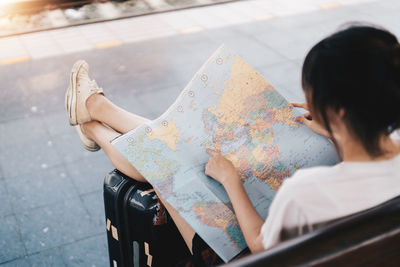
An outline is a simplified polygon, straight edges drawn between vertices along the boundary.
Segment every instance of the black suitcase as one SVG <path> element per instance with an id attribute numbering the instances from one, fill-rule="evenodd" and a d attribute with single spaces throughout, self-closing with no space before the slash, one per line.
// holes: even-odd
<path id="1" fill-rule="evenodd" d="M 158 198 L 150 184 L 138 182 L 126 176 L 117 170 L 114 170 L 106 176 L 104 183 L 104 198 L 106 221 L 110 266 L 114 267 L 123 266 L 155 266 L 173 266 L 186 258 L 190 257 L 190 253 L 184 241 L 172 220 Z"/>
<path id="2" fill-rule="evenodd" d="M 127 237 L 124 233 L 120 232 L 124 230 L 123 226 L 124 222 L 122 206 L 126 192 L 133 184 L 133 180 L 124 178 L 120 171 L 114 170 L 105 177 L 104 184 L 104 202 L 107 234 L 110 266 L 116 267 L 119 266 L 128 266 L 126 260 L 127 251 L 123 251 L 128 249 L 122 245 Z"/>

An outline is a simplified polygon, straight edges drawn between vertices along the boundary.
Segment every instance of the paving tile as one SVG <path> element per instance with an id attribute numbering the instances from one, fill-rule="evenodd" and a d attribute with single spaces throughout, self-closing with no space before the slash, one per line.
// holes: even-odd
<path id="1" fill-rule="evenodd" d="M 29 104 L 28 108 L 31 112 L 34 108 L 38 114 L 45 115 L 50 114 L 56 112 L 65 112 L 65 95 L 66 89 L 68 85 L 68 79 L 69 69 L 68 71 L 64 71 L 62 75 L 57 76 L 57 81 L 55 81 L 54 86 L 48 89 L 52 90 L 44 91 L 44 90 L 40 92 L 32 94 L 29 100 Z M 30 86 L 31 90 L 34 89 Z"/>
<path id="2" fill-rule="evenodd" d="M 178 31 L 180 30 L 189 28 L 199 26 L 199 25 L 193 18 L 186 14 L 185 10 L 181 11 L 164 13 L 159 15 L 158 18 L 165 23 L 175 30 Z"/>
<path id="3" fill-rule="evenodd" d="M 21 102 L 22 101 L 18 100 L 9 99 L 9 101 L 7 102 L 3 102 L 0 106 L 0 114 L 2 115 L 0 119 L 0 122 L 8 121 L 16 119 L 20 119 L 25 117 L 29 117 L 30 113 L 31 113 L 30 110 L 31 106 L 30 106 L 25 103 L 21 103 Z"/>
<path id="4" fill-rule="evenodd" d="M 4 148 L 4 147 L 17 144 L 24 140 L 30 139 L 43 138 L 49 138 L 41 118 L 40 116 L 31 116 L 26 118 L 14 120 L 6 122 L 0 123 L 0 139 L 3 140 L 0 144 L 0 148 Z M 29 133 L 29 135 L 26 134 Z"/>
<path id="5" fill-rule="evenodd" d="M 304 93 L 303 92 L 299 83 L 295 82 L 288 82 L 290 83 L 285 83 L 287 84 L 283 86 L 279 85 L 277 86 L 277 90 L 290 102 L 300 102 L 298 103 L 306 102 Z"/>
<path id="6" fill-rule="evenodd" d="M 85 25 L 76 27 L 76 30 L 80 33 L 79 35 L 86 39 L 93 47 L 97 45 L 98 44 L 105 43 L 118 40 L 117 37 L 106 25 L 96 24 L 87 24 L 89 25 Z"/>
<path id="7" fill-rule="evenodd" d="M 100 190 L 87 194 L 81 196 L 84 205 L 95 223 L 99 233 L 107 231 L 105 230 L 106 222 L 105 218 L 104 207 L 103 190 Z"/>
<path id="8" fill-rule="evenodd" d="M 7 189 L 7 187 L 6 185 L 8 181 L 3 180 L 5 179 L 0 179 L 0 218 L 13 214 L 13 210 L 11 204 L 10 195 Z"/>
<path id="9" fill-rule="evenodd" d="M 189 83 L 203 64 L 208 58 L 208 56 L 204 56 L 206 57 L 202 57 L 202 60 L 194 59 L 193 62 L 180 66 L 174 70 L 176 77 L 177 75 L 176 84 L 162 88 L 162 90 L 169 90 L 173 89 L 175 93 L 174 93 L 173 97 L 177 98 L 179 94 Z M 214 51 L 220 46 L 213 46 L 212 49 Z"/>
<path id="10" fill-rule="evenodd" d="M 209 11 L 215 7 L 204 7 L 200 8 L 192 9 L 185 10 L 185 15 L 190 17 L 193 19 L 194 23 L 195 24 L 208 30 L 211 29 L 224 27 L 229 26 L 229 22 L 225 20 L 222 18 L 216 16 Z"/>
<path id="11" fill-rule="evenodd" d="M 99 235 L 82 240 L 73 243 L 62 247 L 63 253 L 63 259 L 67 266 L 80 266 L 103 267 L 109 266 L 108 254 L 106 236 L 105 234 Z"/>
<path id="12" fill-rule="evenodd" d="M 0 44 L 0 61 L 3 60 L 15 58 L 25 57 L 29 56 L 28 52 L 26 50 L 23 46 L 18 37 L 10 37 L 6 38 L 2 38 Z"/>
<path id="13" fill-rule="evenodd" d="M 138 78 L 141 77 L 140 80 L 135 80 L 142 83 L 147 89 L 140 91 L 144 94 L 150 92 L 160 91 L 164 91 L 165 89 L 181 85 L 180 87 L 183 88 L 182 85 L 188 83 L 195 72 L 190 71 L 189 74 L 183 71 L 184 65 L 180 69 L 176 68 L 169 68 L 166 66 L 162 66 L 161 68 L 156 68 L 154 74 L 150 71 L 139 73 L 137 75 Z M 135 88 L 142 89 L 135 84 Z M 182 77 L 191 77 L 186 79 Z M 185 80 L 184 84 L 181 80 Z M 156 80 L 152 80 L 153 77 Z"/>
<path id="14" fill-rule="evenodd" d="M 178 35 L 167 38 L 161 38 L 156 40 L 139 42 L 134 45 L 135 52 L 131 52 L 134 61 L 130 63 L 134 65 L 139 65 L 135 69 L 133 65 L 129 68 L 133 71 L 138 70 L 151 70 L 152 67 L 157 66 L 163 66 L 165 69 L 170 68 L 175 68 L 180 65 L 183 65 L 191 61 L 204 53 L 209 53 L 201 50 L 208 43 L 214 43 L 207 35 L 206 32 L 198 32 L 198 33 Z M 127 46 L 126 49 L 132 50 L 132 47 Z M 212 44 L 212 47 L 217 47 L 217 44 Z M 141 65 L 136 63 L 141 59 Z M 140 65 L 143 68 L 138 69 Z"/>
<path id="15" fill-rule="evenodd" d="M 337 30 L 342 24 L 350 21 L 367 20 L 371 17 L 362 14 L 353 7 L 348 7 L 331 10 L 327 10 L 286 17 L 282 17 L 266 21 L 265 24 L 269 25 L 269 31 L 265 31 L 263 34 L 255 35 L 255 38 L 274 49 L 285 56 L 290 59 L 303 58 L 305 54 L 312 46 L 323 38 Z"/>
<path id="16" fill-rule="evenodd" d="M 170 87 L 163 90 L 159 90 L 141 94 L 142 95 L 138 96 L 138 100 L 142 102 L 144 105 L 148 105 L 151 109 L 153 113 L 154 114 L 158 114 L 158 116 L 165 112 L 176 99 L 179 95 L 183 88 L 184 87 Z"/>
<path id="17" fill-rule="evenodd" d="M 82 201 L 78 198 L 72 198 L 59 203 L 55 203 L 51 205 L 40 208 L 27 211 L 21 214 L 16 215 L 19 225 L 24 225 L 21 228 L 21 232 L 22 238 L 29 254 L 35 253 L 69 243 L 97 234 L 94 224 L 91 218 L 83 207 Z"/>
<path id="18" fill-rule="evenodd" d="M 301 67 L 293 62 L 289 61 L 281 63 L 280 63 L 262 68 L 260 72 L 272 85 L 276 84 L 277 85 L 283 85 L 288 82 L 293 82 L 293 81 L 297 82 L 301 85 Z"/>
<path id="19" fill-rule="evenodd" d="M 59 248 L 52 248 L 54 249 L 50 249 L 28 256 L 28 259 L 31 267 L 45 267 L 43 266 L 50 267 L 56 266 L 59 267 L 66 266 L 62 256 L 62 250 Z"/>
<path id="20" fill-rule="evenodd" d="M 278 18 L 272 18 L 262 21 L 257 21 L 253 22 L 245 23 L 231 27 L 232 31 L 234 32 L 236 37 L 239 35 L 240 36 L 245 35 L 255 37 L 253 36 L 257 36 L 261 34 L 273 34 L 280 31 L 277 27 L 271 24 L 271 20 L 275 20 Z M 226 28 L 222 29 L 220 30 L 222 31 Z"/>
<path id="21" fill-rule="evenodd" d="M 18 214 L 39 207 L 63 201 L 78 196 L 78 193 L 71 180 L 71 178 L 62 166 L 57 166 L 49 169 L 19 175 L 6 180 L 7 186 L 14 211 Z"/>
<path id="22" fill-rule="evenodd" d="M 106 92 L 113 88 L 113 84 L 119 84 L 124 83 L 126 89 L 133 90 L 135 87 L 140 89 L 161 87 L 175 84 L 177 79 L 174 75 L 174 69 L 170 59 L 172 53 L 167 53 L 168 47 L 164 47 L 165 41 L 161 44 L 156 44 L 153 46 L 149 41 L 136 43 L 134 47 L 127 45 L 123 45 L 117 48 L 110 48 L 106 50 L 97 50 L 90 53 L 80 53 L 79 58 L 85 59 L 90 65 L 90 69 L 91 77 L 97 81 L 99 86 L 105 87 Z M 104 85 L 105 81 L 109 81 L 110 87 Z M 112 58 L 108 57 L 110 53 L 114 54 Z M 67 60 L 73 65 L 72 60 Z M 79 57 L 73 57 L 74 60 Z M 179 54 L 177 52 L 174 56 Z"/>
<path id="23" fill-rule="evenodd" d="M 179 80 L 178 76 L 180 71 L 174 68 L 169 68 L 167 64 L 166 65 L 154 66 L 153 70 L 134 71 L 130 76 L 128 83 L 120 85 L 123 88 L 125 88 L 125 91 L 130 91 L 135 93 L 139 93 L 144 91 L 162 89 L 169 86 L 175 85 Z M 119 83 L 119 81 L 116 82 Z"/>
<path id="24" fill-rule="evenodd" d="M 378 2 L 375 0 L 338 0 L 338 2 L 343 4 L 344 5 L 350 5 L 359 4 L 363 4 L 371 2 Z M 391 1 L 385 0 L 385 1 L 388 5 L 389 6 L 395 1 Z M 399 3 L 397 2 L 396 2 L 397 4 Z"/>
<path id="25" fill-rule="evenodd" d="M 93 48 L 93 46 L 87 39 L 83 37 L 80 31 L 78 31 L 76 27 L 72 27 L 72 28 L 61 29 L 57 30 L 49 31 L 49 33 L 57 44 L 63 51 L 67 53 L 71 53 L 80 51 L 89 50 Z"/>
<path id="26" fill-rule="evenodd" d="M 151 16 L 140 17 L 123 20 L 118 20 L 106 23 L 109 29 L 121 40 L 125 42 L 130 42 L 158 38 L 172 35 L 176 34 L 177 31 L 160 19 L 160 15 L 149 15 Z"/>
<path id="27" fill-rule="evenodd" d="M 102 190 L 103 186 L 103 182 L 105 177 L 107 173 L 114 169 L 110 161 L 101 150 L 97 155 L 90 158 L 80 159 L 73 162 L 66 164 L 67 171 L 69 176 L 75 185 L 77 189 L 79 194 L 86 194 L 91 192 L 96 191 Z"/>
<path id="28" fill-rule="evenodd" d="M 364 16 L 364 21 L 367 21 L 373 24 L 379 25 L 393 32 L 398 36 L 400 33 L 400 22 L 397 18 L 400 11 L 400 6 L 398 2 L 390 1 L 377 1 L 361 5 L 353 6 L 353 7 L 357 12 Z"/>
<path id="29" fill-rule="evenodd" d="M 259 8 L 268 10 L 272 14 L 278 16 L 286 16 L 305 12 L 309 12 L 317 9 L 319 7 L 314 3 L 317 1 L 258 1 L 254 4 Z"/>
<path id="30" fill-rule="evenodd" d="M 53 95 L 57 95 L 59 101 L 61 101 L 60 109 L 59 111 L 64 111 L 64 98 L 66 90 L 69 84 L 69 75 L 72 67 L 74 63 L 78 60 L 83 59 L 87 61 L 89 65 L 89 76 L 94 79 L 98 82 L 99 86 L 102 86 L 101 80 L 105 77 L 112 75 L 121 62 L 125 62 L 122 58 L 118 56 L 109 57 L 110 54 L 114 54 L 113 52 L 115 48 L 110 48 L 105 50 L 100 50 L 82 51 L 68 55 L 69 56 L 62 56 L 58 61 L 62 61 L 64 66 L 62 70 L 62 74 L 58 81 L 58 88 L 55 90 L 53 90 Z"/>
<path id="31" fill-rule="evenodd" d="M 303 93 L 300 87 L 301 85 L 301 67 L 297 64 L 293 62 L 283 62 L 285 63 L 280 63 L 263 68 L 259 69 L 259 73 L 270 83 L 283 95 L 290 101 L 295 101 L 295 99 L 302 99 Z"/>
<path id="32" fill-rule="evenodd" d="M 25 62 L 17 64 L 7 65 L 7 67 L 0 67 L 0 75 L 7 78 L 2 81 L 2 88 L 0 91 L 0 112 L 1 116 L 0 121 L 8 121 L 14 119 L 28 117 L 32 115 L 31 107 L 33 106 L 31 103 L 31 97 L 32 92 L 21 86 L 20 85 L 21 81 L 28 77 L 25 73 L 29 72 L 28 62 Z M 21 75 L 22 72 L 25 75 Z"/>
<path id="33" fill-rule="evenodd" d="M 241 12 L 233 7 L 235 5 L 233 4 L 226 4 L 224 5 L 218 5 L 208 10 L 210 14 L 219 18 L 225 21 L 227 21 L 228 25 L 232 25 L 244 23 L 251 21 L 252 21 L 252 18 Z"/>
<path id="34" fill-rule="evenodd" d="M 400 8 L 400 2 L 396 0 L 387 0 L 381 5 L 387 5 L 385 6 L 390 7 L 390 10 L 395 9 L 395 10 L 399 10 Z M 368 2 L 374 2 L 371 0 L 369 1 L 365 1 Z M 343 0 L 342 0 L 340 1 L 345 1 Z M 352 1 L 357 1 L 355 0 L 354 0 Z"/>
<path id="35" fill-rule="evenodd" d="M 151 42 L 145 42 L 137 43 L 135 47 L 142 52 L 132 55 L 131 62 L 127 63 L 126 67 L 132 79 L 130 83 L 132 85 L 131 90 L 134 90 L 135 88 L 147 90 L 147 88 L 156 89 L 162 89 L 169 86 L 179 85 L 184 86 L 190 81 L 192 77 L 205 61 L 218 47 L 219 43 L 213 41 L 205 34 L 200 33 L 196 34 L 192 34 L 175 36 L 170 38 L 165 38 Z M 143 64 L 138 64 L 134 62 L 143 62 Z"/>
<path id="36" fill-rule="evenodd" d="M 42 119 L 44 126 L 45 129 L 50 135 L 52 137 L 62 134 L 76 134 L 74 127 L 71 127 L 68 121 L 67 113 L 66 113 L 64 109 L 62 112 L 53 112 L 42 115 Z"/>
<path id="37" fill-rule="evenodd" d="M 204 37 L 200 38 L 204 40 L 193 44 L 191 44 L 190 49 L 192 49 L 192 51 L 198 51 L 202 53 L 206 53 L 208 51 L 201 48 L 210 46 L 215 47 L 220 45 L 226 42 L 226 39 L 232 39 L 236 38 L 238 39 L 242 37 L 243 36 L 242 34 L 238 32 L 237 27 L 240 25 L 235 25 L 237 26 L 232 26 L 220 28 L 212 29 L 205 31 L 203 36 Z M 242 25 L 247 25 L 247 24 L 246 22 L 245 24 L 239 24 Z M 247 23 L 250 24 L 253 24 L 251 23 Z M 212 52 L 208 53 L 211 54 Z"/>
<path id="38" fill-rule="evenodd" d="M 69 76 L 70 67 L 56 61 L 48 59 L 44 59 L 34 63 L 27 64 L 24 68 L 27 73 L 22 77 L 17 80 L 17 83 L 22 89 L 26 94 L 32 97 L 38 94 L 43 94 L 46 96 L 60 92 L 62 93 L 61 95 L 65 94 L 65 89 L 67 88 Z M 43 98 L 47 99 L 48 97 Z"/>
<path id="39" fill-rule="evenodd" d="M 30 56 L 35 59 L 38 59 L 55 55 L 60 54 L 61 50 L 60 48 L 48 32 L 40 32 L 36 33 L 21 35 L 19 38 L 23 45 L 28 51 Z"/>
<path id="40" fill-rule="evenodd" d="M 130 112 L 146 118 L 151 119 L 154 113 L 154 107 L 151 103 L 143 101 L 142 96 L 143 94 L 148 95 L 147 91 L 151 91 L 151 88 L 149 88 L 140 93 L 132 91 L 124 93 L 121 90 L 121 93 L 115 95 L 115 96 L 112 100 L 114 103 Z"/>
<path id="41" fill-rule="evenodd" d="M 25 255 L 26 251 L 24 245 L 21 241 L 21 238 L 19 232 L 19 226 L 16 219 L 14 215 L 9 216 L 0 218 L 0 237 L 1 235 L 0 243 L 0 263 L 1 263 L 15 259 Z"/>
<path id="42" fill-rule="evenodd" d="M 64 98 L 66 90 L 66 87 L 63 87 L 59 92 L 55 92 L 50 94 L 49 93 L 45 93 L 37 94 L 36 98 L 32 102 L 33 106 L 37 108 L 39 114 L 44 115 L 55 113 L 65 112 L 65 98 Z M 46 99 L 46 101 L 42 100 Z"/>
<path id="43" fill-rule="evenodd" d="M 145 103 L 143 103 L 138 97 L 143 93 L 139 93 L 134 91 L 128 91 L 120 90 L 122 91 L 117 92 L 112 96 L 109 99 L 114 103 L 120 107 L 127 110 L 128 111 L 137 115 L 150 119 L 154 119 L 154 117 L 152 117 L 154 113 L 154 109 L 150 106 Z"/>
<path id="44" fill-rule="evenodd" d="M 170 68 L 175 69 L 180 69 L 188 65 L 195 63 L 200 66 L 204 63 L 204 62 L 218 47 L 223 42 L 218 40 L 213 40 L 212 36 L 210 36 L 209 31 L 194 34 L 180 35 L 176 36 L 166 39 L 159 40 L 159 45 L 163 48 L 159 51 L 166 54 L 162 57 L 165 59 L 162 63 L 162 65 L 166 65 Z M 226 31 L 224 36 L 232 36 L 232 31 Z M 218 29 L 211 31 L 213 32 L 222 33 Z"/>
<path id="45" fill-rule="evenodd" d="M 140 42 L 133 44 L 127 44 L 116 47 L 111 47 L 107 49 L 101 49 L 90 52 L 82 53 L 81 56 L 88 58 L 88 62 L 90 65 L 90 71 L 96 79 L 105 78 L 119 72 L 118 68 L 121 64 L 126 66 L 126 73 L 131 73 L 135 71 L 140 67 L 143 68 L 138 70 L 148 69 L 152 64 L 157 65 L 158 61 L 154 60 L 159 56 L 159 49 L 158 40 L 154 42 L 154 47 L 148 47 L 151 42 Z M 154 54 L 146 53 L 151 50 Z M 109 57 L 110 53 L 114 56 Z"/>
<path id="46" fill-rule="evenodd" d="M 61 61 L 49 59 L 42 59 L 10 65 L 5 68 L 0 68 L 0 74 L 8 78 L 3 82 L 3 86 L 8 90 L 0 90 L 0 102 L 1 100 L 0 111 L 2 115 L 0 121 L 6 121 L 12 119 L 28 117 L 37 114 L 43 114 L 44 112 L 51 111 L 58 107 L 63 110 L 64 108 L 64 98 L 65 90 L 68 84 L 68 75 L 70 67 L 66 65 Z"/>
<path id="47" fill-rule="evenodd" d="M 262 6 L 257 3 L 262 1 L 247 1 L 246 2 L 238 1 L 238 2 L 231 4 L 232 8 L 238 12 L 242 13 L 249 17 L 253 19 L 261 18 L 264 16 L 268 15 L 272 15 L 272 13 L 271 6 L 266 7 L 268 8 Z M 272 2 L 270 1 L 263 1 L 264 2 Z M 276 4 L 276 3 L 277 2 L 273 3 Z"/>
<path id="48" fill-rule="evenodd" d="M 6 67 L 0 67 L 0 75 L 1 75 L 8 78 L 4 80 L 2 84 L 2 90 L 0 90 L 0 100 L 3 104 L 7 101 L 14 101 L 12 102 L 22 101 L 26 100 L 29 96 L 28 92 L 24 92 L 24 90 L 19 86 L 18 85 L 19 81 L 21 78 L 19 74 L 19 69 L 15 68 L 15 64 L 13 65 L 9 65 Z M 16 65 L 24 65 L 27 63 L 20 63 Z"/>
<path id="49" fill-rule="evenodd" d="M 25 139 L 14 145 L 9 145 L 3 148 L 0 154 L 0 165 L 3 171 L 4 176 L 8 178 L 22 174 L 29 173 L 52 167 L 61 163 L 61 159 L 56 150 L 53 141 L 46 136 L 37 138 L 30 138 L 28 133 Z"/>
<path id="50" fill-rule="evenodd" d="M 340 7 L 335 9 L 321 10 L 319 6 L 323 5 L 320 1 L 320 5 L 317 6 L 319 10 L 310 10 L 310 12 L 299 12 L 298 14 L 294 14 L 290 16 L 281 16 L 277 19 L 270 22 L 272 26 L 273 25 L 279 28 L 284 29 L 290 29 L 294 27 L 301 27 L 308 26 L 312 27 L 317 26 L 324 23 L 328 21 L 333 21 L 345 18 L 351 19 L 353 15 L 356 16 L 357 14 L 353 8 L 354 7 Z"/>
<path id="51" fill-rule="evenodd" d="M 25 256 L 24 257 L 9 261 L 5 263 L 0 263 L 0 266 L 5 267 L 31 267 L 31 262 L 29 261 L 29 257 Z"/>
<path id="52" fill-rule="evenodd" d="M 311 48 L 314 45 L 318 42 L 324 37 L 331 33 L 331 31 L 322 31 L 319 29 L 305 27 L 303 28 L 295 28 L 291 30 L 285 30 L 266 33 L 255 37 L 259 41 L 263 44 L 277 51 L 282 55 L 287 58 L 292 60 L 302 58 L 304 58 L 306 54 Z M 285 35 L 285 38 L 280 37 Z"/>
<path id="53" fill-rule="evenodd" d="M 250 38 L 244 38 L 236 39 L 227 39 L 225 43 L 230 48 L 237 53 L 248 63 L 253 67 L 257 68 L 258 67 L 272 65 L 279 62 L 288 61 L 285 57 L 278 53 L 273 49 L 264 44 L 259 43 L 257 40 Z"/>
<path id="54" fill-rule="evenodd" d="M 61 158 L 63 162 L 71 162 L 85 158 L 89 158 L 89 157 L 93 156 L 93 152 L 86 150 L 83 146 L 77 133 L 76 132 L 72 133 L 61 134 L 53 137 L 54 148 L 57 152 L 59 157 Z"/>

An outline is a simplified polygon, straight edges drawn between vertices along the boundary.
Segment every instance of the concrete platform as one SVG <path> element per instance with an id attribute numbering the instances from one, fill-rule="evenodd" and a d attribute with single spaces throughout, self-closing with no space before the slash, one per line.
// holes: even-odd
<path id="1" fill-rule="evenodd" d="M 0 39 L 0 75 L 2 82 L 0 93 L 0 241 L 0 266 L 108 266 L 102 192 L 102 183 L 105 174 L 113 168 L 102 152 L 92 153 L 85 151 L 73 129 L 68 124 L 64 109 L 64 95 L 70 69 L 75 60 L 83 58 L 89 62 L 92 76 L 115 103 L 131 111 L 152 119 L 160 115 L 173 101 L 199 67 L 221 43 L 225 43 L 240 54 L 277 88 L 289 101 L 300 101 L 304 99 L 300 86 L 300 74 L 303 58 L 312 45 L 335 30 L 344 22 L 359 20 L 380 24 L 400 36 L 400 2 L 396 0 L 369 1 L 365 0 L 323 0 L 319 1 L 303 0 L 252 0 L 218 6 L 201 8 L 33 34 L 4 39 Z"/>

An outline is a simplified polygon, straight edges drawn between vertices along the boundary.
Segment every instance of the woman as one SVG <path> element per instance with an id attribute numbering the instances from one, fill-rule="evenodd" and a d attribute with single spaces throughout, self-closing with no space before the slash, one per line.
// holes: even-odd
<path id="1" fill-rule="evenodd" d="M 231 162 L 222 156 L 218 151 L 208 150 L 211 156 L 205 170 L 206 174 L 219 181 L 226 188 L 245 238 L 251 252 L 257 252 L 271 247 L 280 242 L 280 233 L 286 229 L 294 229 L 300 234 L 304 229 L 311 230 L 314 226 L 370 208 L 400 195 L 400 145 L 390 135 L 400 127 L 400 44 L 394 35 L 385 30 L 374 27 L 361 25 L 349 27 L 330 36 L 315 45 L 307 55 L 302 69 L 302 85 L 308 104 L 293 104 L 310 111 L 302 117 L 295 118 L 298 122 L 303 123 L 317 133 L 332 139 L 344 161 L 334 167 L 316 167 L 298 171 L 283 183 L 272 203 L 266 221 L 261 218 L 252 205 Z M 148 120 L 118 108 L 106 98 L 96 84 L 88 78 L 88 65 L 81 61 L 74 66 L 71 76 L 71 83 L 66 96 L 66 106 L 70 121 L 76 128 L 86 148 L 92 150 L 103 149 L 116 168 L 127 175 L 141 181 L 146 181 L 140 174 L 109 142 L 116 137 L 144 123 Z M 197 250 L 207 248 L 202 241 L 170 205 L 163 201 L 190 249 L 197 255 Z M 106 128 L 103 123 L 114 129 Z"/>

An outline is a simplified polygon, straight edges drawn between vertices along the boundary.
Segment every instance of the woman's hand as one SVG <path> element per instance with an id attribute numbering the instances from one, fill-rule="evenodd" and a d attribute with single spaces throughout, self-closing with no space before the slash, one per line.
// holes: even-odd
<path id="1" fill-rule="evenodd" d="M 207 151 L 211 156 L 207 164 L 205 173 L 222 183 L 230 199 L 240 226 L 248 246 L 251 251 L 254 252 L 262 251 L 263 249 L 261 230 L 264 221 L 260 216 L 252 204 L 231 161 L 222 156 L 219 152 L 208 148 Z"/>
<path id="2" fill-rule="evenodd" d="M 325 137 L 330 138 L 330 135 L 328 131 L 320 124 L 313 120 L 311 114 L 310 115 L 308 104 L 304 103 L 291 103 L 294 107 L 298 107 L 307 110 L 307 112 L 302 116 L 296 117 L 296 121 L 306 126 L 312 130 L 314 132 Z"/>
<path id="3" fill-rule="evenodd" d="M 220 152 L 211 149 L 207 149 L 207 154 L 208 152 L 211 156 L 206 166 L 205 170 L 205 174 L 212 177 L 213 178 L 218 181 L 225 186 L 225 185 L 231 181 L 239 181 L 239 178 L 237 173 L 231 161 L 230 161 L 223 156 L 222 156 Z"/>

